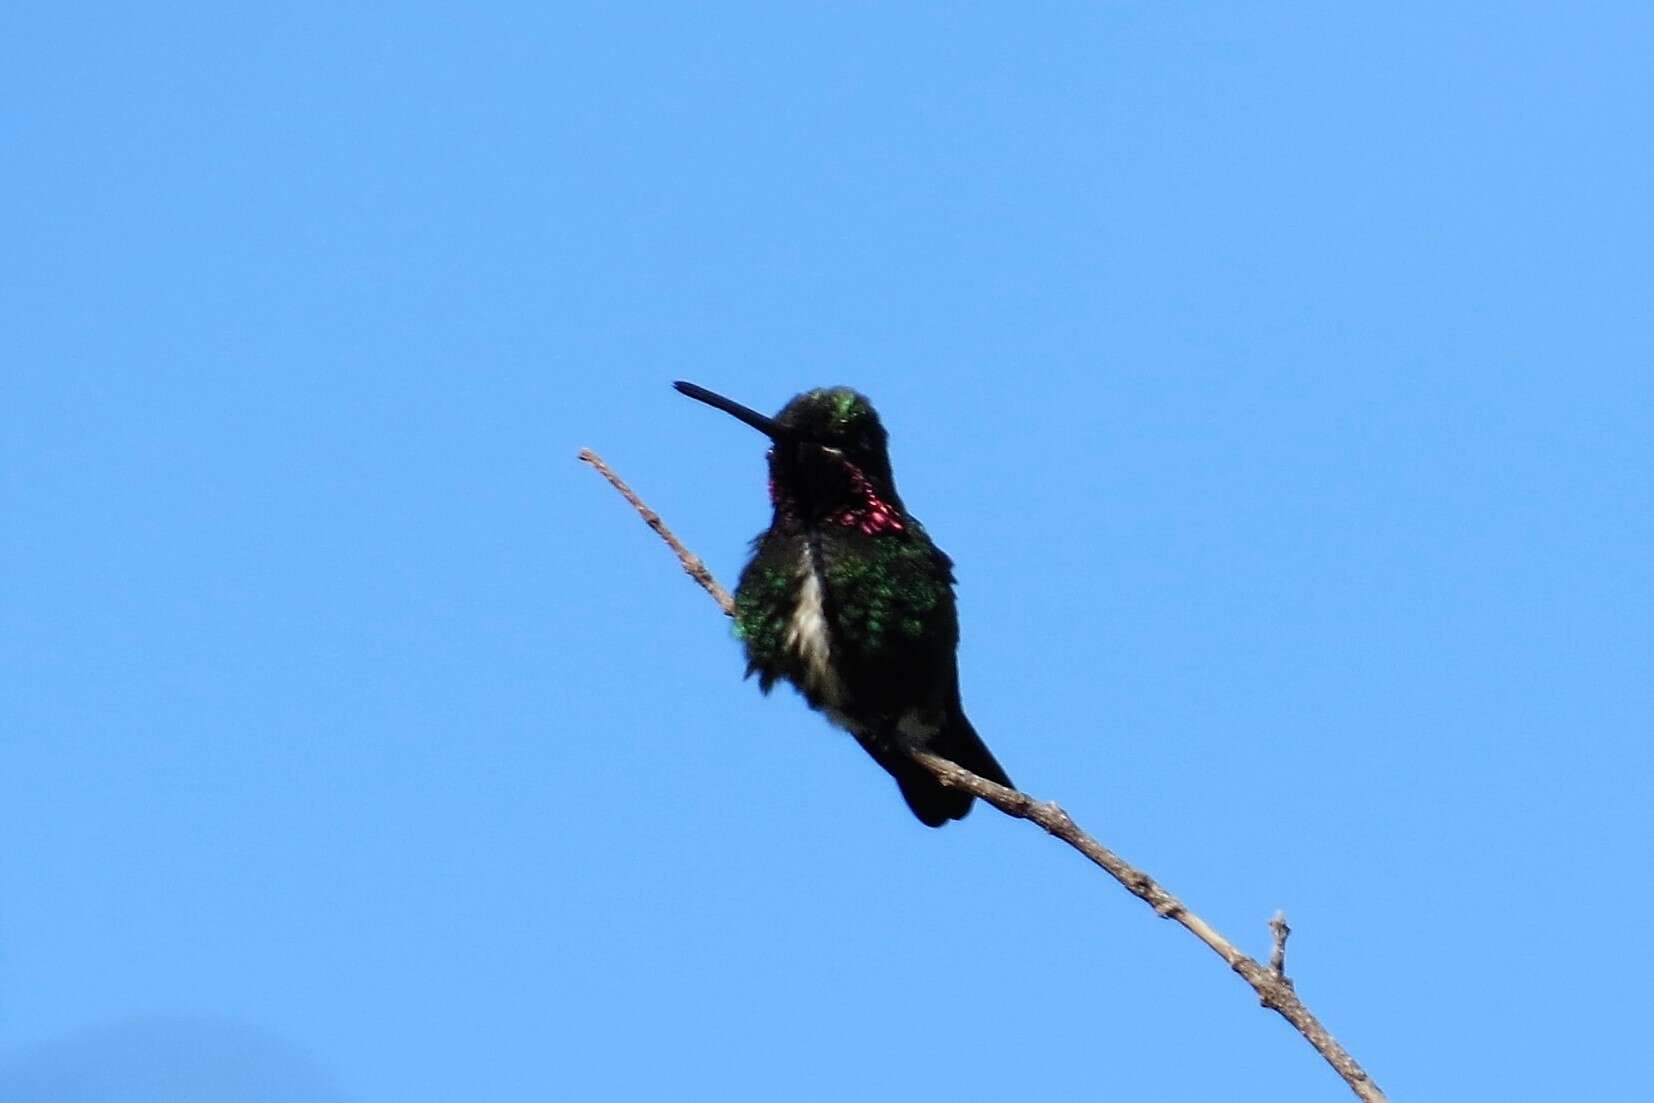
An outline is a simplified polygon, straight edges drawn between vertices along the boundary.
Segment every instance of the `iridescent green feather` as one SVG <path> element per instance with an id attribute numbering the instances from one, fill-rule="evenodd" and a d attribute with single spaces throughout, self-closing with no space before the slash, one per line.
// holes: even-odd
<path id="1" fill-rule="evenodd" d="M 795 571 L 782 567 L 764 567 L 755 564 L 743 577 L 736 598 L 735 635 L 745 643 L 749 659 L 755 664 L 777 663 L 782 658 L 787 621 L 792 607 L 793 591 L 796 584 Z"/>
<path id="2" fill-rule="evenodd" d="M 833 601 L 835 627 L 845 643 L 873 658 L 890 647 L 904 648 L 925 635 L 928 629 L 944 627 L 936 621 L 936 613 L 949 599 L 949 579 L 936 561 L 934 548 L 919 532 L 896 538 L 861 540 L 828 557 L 824 576 Z"/>

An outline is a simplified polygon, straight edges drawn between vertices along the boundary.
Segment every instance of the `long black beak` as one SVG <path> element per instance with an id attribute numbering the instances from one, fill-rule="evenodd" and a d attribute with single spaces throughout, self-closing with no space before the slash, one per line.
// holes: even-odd
<path id="1" fill-rule="evenodd" d="M 677 380 L 673 385 L 680 393 L 724 411 L 768 436 L 774 441 L 781 442 L 793 439 L 795 434 L 771 418 L 723 396 L 692 383 Z"/>

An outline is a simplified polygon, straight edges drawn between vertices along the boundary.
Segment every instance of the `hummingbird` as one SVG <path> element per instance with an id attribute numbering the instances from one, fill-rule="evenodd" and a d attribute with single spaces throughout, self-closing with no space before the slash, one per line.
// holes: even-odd
<path id="1" fill-rule="evenodd" d="M 951 561 L 906 508 L 894 485 L 886 430 L 868 398 L 845 386 L 821 388 L 795 395 L 773 419 L 694 383 L 675 382 L 680 393 L 724 411 L 769 437 L 769 494 L 773 509 L 771 524 L 755 538 L 735 595 L 735 633 L 745 647 L 748 678 L 755 674 L 764 694 L 784 679 L 833 724 L 844 729 L 893 778 L 913 815 L 930 828 L 965 817 L 974 802 L 970 794 L 944 787 L 906 752 L 928 750 L 1002 786 L 1013 783 L 975 731 L 961 706 L 956 653 L 959 635 Z"/>

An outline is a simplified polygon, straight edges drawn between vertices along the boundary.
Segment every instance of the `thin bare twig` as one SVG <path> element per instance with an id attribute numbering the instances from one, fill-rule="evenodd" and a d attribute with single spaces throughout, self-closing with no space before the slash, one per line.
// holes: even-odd
<path id="1" fill-rule="evenodd" d="M 1387 1097 L 1357 1061 L 1342 1047 L 1299 999 L 1284 971 L 1285 940 L 1289 930 L 1281 913 L 1270 922 L 1275 940 L 1270 966 L 1265 966 L 1242 952 L 1145 872 L 1132 866 L 1077 825 L 1057 803 L 1039 801 L 1026 793 L 989 781 L 940 756 L 913 750 L 909 755 L 946 786 L 968 792 L 1011 817 L 1031 821 L 1093 862 L 1163 917 L 1177 922 L 1213 951 L 1258 994 L 1261 1003 L 1287 1019 L 1365 1103 L 1387 1103 Z M 659 518 L 597 455 L 583 448 L 578 457 L 596 469 L 630 502 L 647 524 L 671 546 L 685 570 L 714 598 L 726 615 L 734 616 L 734 600 L 715 580 L 699 558 L 682 545 Z"/>
<path id="2" fill-rule="evenodd" d="M 717 581 L 702 561 L 682 544 L 663 522 L 600 457 L 588 449 L 582 449 L 577 457 L 592 467 L 610 483 L 635 509 L 646 524 L 664 540 L 677 556 L 684 570 L 716 600 L 727 617 L 735 615 L 734 599 Z"/>

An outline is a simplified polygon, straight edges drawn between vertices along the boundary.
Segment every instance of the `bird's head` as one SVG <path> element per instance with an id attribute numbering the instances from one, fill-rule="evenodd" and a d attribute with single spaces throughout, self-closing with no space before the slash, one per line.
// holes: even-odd
<path id="1" fill-rule="evenodd" d="M 683 394 L 721 409 L 768 436 L 771 496 L 778 513 L 794 516 L 808 524 L 835 524 L 872 534 L 902 529 L 906 513 L 895 490 L 888 452 L 888 436 L 876 411 L 866 397 L 847 387 L 825 387 L 804 392 L 791 399 L 773 419 L 694 384 L 680 381 L 674 385 Z"/>

